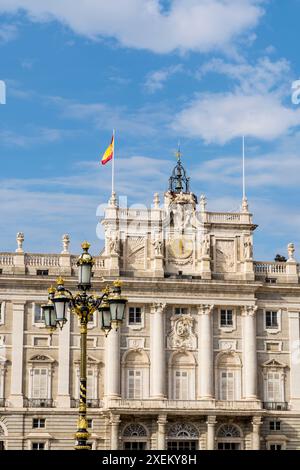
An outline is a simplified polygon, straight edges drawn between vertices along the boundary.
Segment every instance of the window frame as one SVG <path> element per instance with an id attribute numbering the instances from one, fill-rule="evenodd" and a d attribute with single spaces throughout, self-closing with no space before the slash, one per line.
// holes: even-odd
<path id="1" fill-rule="evenodd" d="M 273 419 L 269 421 L 269 431 L 275 432 L 280 431 L 281 431 L 281 421 L 278 419 Z M 274 425 L 274 429 L 272 429 L 272 425 Z"/>
<path id="2" fill-rule="evenodd" d="M 127 368 L 126 373 L 127 371 L 126 382 L 126 395 L 127 399 L 132 400 L 142 400 L 143 398 L 143 369 L 141 368 Z M 139 379 L 140 383 L 139 387 L 140 391 L 140 396 L 135 396 L 135 393 L 137 389 L 136 382 L 137 377 L 136 376 L 137 373 L 139 373 Z M 133 375 L 133 386 L 131 386 L 131 377 L 129 377 Z M 130 391 L 133 390 L 133 396 L 130 396 Z"/>
<path id="3" fill-rule="evenodd" d="M 32 305 L 32 325 L 38 328 L 45 328 L 45 325 L 44 320 L 38 321 L 36 321 L 36 315 L 35 317 L 36 307 L 39 306 L 40 308 L 40 312 L 42 312 L 43 313 L 41 308 L 42 302 L 33 302 Z"/>
<path id="4" fill-rule="evenodd" d="M 189 307 L 175 306 L 174 305 L 173 311 L 173 315 L 176 317 L 189 315 L 190 313 L 190 309 Z M 184 310 L 185 310 L 185 312 L 177 313 L 176 312 L 177 309 Z"/>
<path id="5" fill-rule="evenodd" d="M 229 306 L 223 307 L 223 306 L 218 308 L 218 327 L 222 332 L 226 332 L 228 333 L 232 332 L 236 330 L 236 308 L 234 307 Z M 222 325 L 221 323 L 222 311 L 227 311 L 225 312 L 231 311 L 232 313 L 232 325 Z"/>
<path id="6" fill-rule="evenodd" d="M 0 325 L 4 325 L 5 323 L 5 316 L 6 302 L 4 300 L 0 299 Z"/>
<path id="7" fill-rule="evenodd" d="M 145 325 L 145 306 L 140 304 L 136 304 L 131 304 L 126 306 L 126 326 L 131 329 L 134 330 L 140 330 L 144 329 Z M 141 322 L 139 323 L 130 323 L 129 320 L 129 315 L 130 308 L 140 308 L 141 310 Z"/>
<path id="8" fill-rule="evenodd" d="M 33 417 L 32 420 L 32 429 L 46 429 L 46 418 Z M 33 425 L 35 424 L 34 422 L 36 421 L 38 425 L 37 426 Z M 44 424 L 43 426 L 39 425 L 41 424 L 42 421 Z"/>
<path id="9" fill-rule="evenodd" d="M 276 334 L 280 332 L 281 332 L 282 327 L 281 323 L 282 319 L 282 311 L 280 308 L 272 307 L 270 308 L 265 308 L 264 311 L 264 331 L 270 334 Z M 267 313 L 276 313 L 277 315 L 277 326 L 271 325 L 272 326 L 267 326 Z"/>

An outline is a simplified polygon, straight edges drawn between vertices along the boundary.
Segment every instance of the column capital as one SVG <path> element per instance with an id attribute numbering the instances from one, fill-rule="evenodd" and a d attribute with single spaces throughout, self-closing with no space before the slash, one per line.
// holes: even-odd
<path id="1" fill-rule="evenodd" d="M 159 313 L 163 313 L 163 312 L 165 309 L 167 304 L 162 302 L 152 303 L 150 310 L 151 314 Z"/>
<path id="2" fill-rule="evenodd" d="M 120 415 L 112 414 L 111 413 L 109 421 L 111 423 L 109 424 L 115 425 L 119 425 L 121 421 L 120 419 Z"/>
<path id="3" fill-rule="evenodd" d="M 162 414 L 158 415 L 157 423 L 160 425 L 166 425 L 168 421 L 168 419 L 166 418 L 168 418 L 166 414 Z"/>
<path id="4" fill-rule="evenodd" d="M 214 308 L 214 305 L 204 304 L 200 304 L 202 305 L 198 305 L 198 314 L 201 315 L 210 315 L 212 312 Z"/>
<path id="5" fill-rule="evenodd" d="M 217 420 L 216 416 L 207 416 L 207 419 L 206 424 L 209 425 L 215 425 L 217 424 Z"/>
<path id="6" fill-rule="evenodd" d="M 263 421 L 261 416 L 253 416 L 252 421 L 252 425 L 255 426 L 260 426 L 262 425 Z"/>
<path id="7" fill-rule="evenodd" d="M 255 316 L 258 309 L 258 307 L 254 305 L 249 305 L 251 306 L 242 306 L 241 308 L 241 312 L 242 316 L 246 317 L 251 316 L 249 317 L 253 317 Z"/>

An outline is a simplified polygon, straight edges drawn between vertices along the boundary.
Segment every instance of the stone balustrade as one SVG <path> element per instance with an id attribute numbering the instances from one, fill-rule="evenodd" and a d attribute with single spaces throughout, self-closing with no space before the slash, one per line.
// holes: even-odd
<path id="1" fill-rule="evenodd" d="M 106 402 L 106 408 L 130 410 L 142 409 L 163 410 L 217 410 L 246 410 L 262 410 L 262 403 L 256 400 L 251 401 L 247 400 L 243 401 L 226 401 L 204 400 L 190 400 L 186 401 L 180 400 L 157 400 L 145 399 L 141 400 L 111 399 Z"/>
<path id="2" fill-rule="evenodd" d="M 287 264 L 284 262 L 254 262 L 254 270 L 256 274 L 263 274 L 267 275 L 271 274 L 282 275 L 280 274 L 285 275 L 287 271 Z"/>

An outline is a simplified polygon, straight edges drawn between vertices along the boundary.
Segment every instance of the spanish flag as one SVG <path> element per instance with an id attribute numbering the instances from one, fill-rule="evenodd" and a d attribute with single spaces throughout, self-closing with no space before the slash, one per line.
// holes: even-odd
<path id="1" fill-rule="evenodd" d="M 103 155 L 101 162 L 103 166 L 104 165 L 108 162 L 114 158 L 114 136 L 113 134 L 110 145 L 108 147 Z"/>

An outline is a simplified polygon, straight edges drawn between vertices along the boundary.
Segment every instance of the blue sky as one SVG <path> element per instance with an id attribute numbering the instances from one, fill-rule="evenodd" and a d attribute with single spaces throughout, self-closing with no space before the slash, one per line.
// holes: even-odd
<path id="1" fill-rule="evenodd" d="M 98 166 L 99 158 L 110 141 L 112 129 L 116 127 L 116 189 L 119 195 L 127 195 L 129 204 L 151 204 L 154 192 L 164 192 L 175 161 L 174 152 L 180 139 L 185 166 L 191 178 L 191 189 L 199 196 L 203 193 L 208 197 L 208 210 L 237 211 L 241 203 L 241 135 L 246 134 L 247 172 L 247 192 L 250 208 L 259 227 L 255 236 L 255 258 L 271 261 L 277 253 L 286 254 L 286 245 L 292 241 L 300 250 L 300 105 L 292 104 L 292 82 L 300 80 L 299 29 L 300 1 L 228 0 L 109 0 L 42 0 L 0 0 L 0 78 L 7 84 L 7 104 L 0 106 L 0 214 L 1 220 L 0 251 L 14 251 L 16 231 L 25 232 L 25 250 L 36 252 L 60 252 L 62 234 L 70 233 L 72 252 L 79 252 L 79 243 L 84 239 L 91 240 L 94 253 L 99 253 L 103 243 L 97 236 L 96 229 L 102 205 L 108 200 L 111 187 L 110 165 Z"/>

